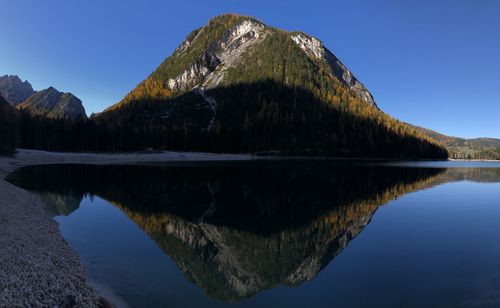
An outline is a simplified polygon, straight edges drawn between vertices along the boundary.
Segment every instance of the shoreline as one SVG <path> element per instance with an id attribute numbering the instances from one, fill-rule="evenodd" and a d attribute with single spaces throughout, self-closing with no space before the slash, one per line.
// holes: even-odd
<path id="1" fill-rule="evenodd" d="M 500 160 L 482 159 L 456 159 L 448 158 L 448 161 L 459 162 L 492 162 L 499 163 L 500 161 Z"/>
<path id="2" fill-rule="evenodd" d="M 100 165 L 146 163 L 204 161 L 244 161 L 255 160 L 256 156 L 245 154 L 223 154 L 168 152 L 147 154 L 116 154 L 62 153 L 19 149 L 14 156 L 0 156 L 0 248 L 0 307 L 101 307 L 112 306 L 91 284 L 85 274 L 85 269 L 78 255 L 69 245 L 60 232 L 58 223 L 46 212 L 40 199 L 32 193 L 8 183 L 5 179 L 9 174 L 22 167 L 33 165 L 58 164 L 91 164 Z"/>
<path id="3" fill-rule="evenodd" d="M 40 199 L 29 192 L 13 185 L 4 180 L 7 175 L 23 165 L 15 157 L 0 157 L 0 221 L 2 227 L 0 231 L 0 244 L 2 248 L 0 252 L 0 307 L 100 307 L 100 297 L 90 286 L 85 276 L 85 271 L 77 253 L 69 246 L 60 233 L 58 223 L 46 213 Z"/>

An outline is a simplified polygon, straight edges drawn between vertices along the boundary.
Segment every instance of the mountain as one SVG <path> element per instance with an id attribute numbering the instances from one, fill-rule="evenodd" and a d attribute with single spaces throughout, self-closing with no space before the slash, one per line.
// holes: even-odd
<path id="1" fill-rule="evenodd" d="M 81 119 L 86 119 L 87 117 L 83 106 L 81 100 L 74 96 L 73 94 L 60 92 L 52 87 L 35 93 L 26 100 L 17 106 L 18 109 L 28 111 L 35 115 L 41 115 L 50 118 L 67 118 L 72 120 Z"/>
<path id="2" fill-rule="evenodd" d="M 483 138 L 467 139 L 447 136 L 425 128 L 419 127 L 414 127 L 419 131 L 444 145 L 448 150 L 450 158 L 459 159 L 479 159 L 500 160 L 500 139 L 488 138 Z"/>
<path id="3" fill-rule="evenodd" d="M 28 81 L 22 81 L 17 75 L 5 75 L 0 77 L 0 96 L 2 96 L 12 105 L 19 109 L 23 109 L 35 115 L 40 115 L 52 118 L 62 118 L 74 120 L 78 118 L 86 119 L 87 117 L 81 101 L 71 93 L 63 93 L 58 91 L 53 87 L 40 91 L 34 91 L 31 85 Z"/>
<path id="4" fill-rule="evenodd" d="M 28 81 L 22 81 L 18 76 L 14 75 L 5 75 L 0 77 L 0 96 L 2 96 L 11 104 L 15 106 L 26 100 L 28 98 L 35 93 L 31 85 Z"/>
<path id="5" fill-rule="evenodd" d="M 148 77 L 119 102 L 93 118 L 99 127 L 112 123 L 113 137 L 105 141 L 111 149 L 134 149 L 147 147 L 222 152 L 268 152 L 322 155 L 386 157 L 399 158 L 447 158 L 446 149 L 412 127 L 388 116 L 379 109 L 371 94 L 343 63 L 317 39 L 302 32 L 289 32 L 271 27 L 251 17 L 228 14 L 212 18 L 207 25 L 191 32 L 178 48 Z"/>

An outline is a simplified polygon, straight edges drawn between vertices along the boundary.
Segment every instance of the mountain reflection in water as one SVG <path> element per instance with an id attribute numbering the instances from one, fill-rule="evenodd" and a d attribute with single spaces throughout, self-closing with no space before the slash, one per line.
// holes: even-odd
<path id="1" fill-rule="evenodd" d="M 203 289 L 210 297 L 227 302 L 238 301 L 279 285 L 295 286 L 315 278 L 365 227 L 380 206 L 407 193 L 452 181 L 465 180 L 499 182 L 500 169 L 425 168 L 392 167 L 366 164 L 313 161 L 287 161 L 281 162 L 258 162 L 205 164 L 177 166 L 121 166 L 55 165 L 28 167 L 21 169 L 9 177 L 10 182 L 40 194 L 53 215 L 69 215 L 78 208 L 82 199 L 88 195 L 103 198 L 121 210 L 155 242 L 176 264 L 188 279 Z"/>

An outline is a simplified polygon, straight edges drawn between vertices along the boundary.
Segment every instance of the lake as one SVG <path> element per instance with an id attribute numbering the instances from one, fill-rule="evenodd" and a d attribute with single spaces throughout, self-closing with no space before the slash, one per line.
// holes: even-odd
<path id="1" fill-rule="evenodd" d="M 7 181 L 40 195 L 47 209 L 59 223 L 62 234 L 84 263 L 89 281 L 111 301 L 122 307 L 347 307 L 421 307 L 500 306 L 500 165 L 492 163 L 437 162 L 401 163 L 342 162 L 319 160 L 194 163 L 134 166 L 53 165 L 24 167 L 10 175 Z"/>

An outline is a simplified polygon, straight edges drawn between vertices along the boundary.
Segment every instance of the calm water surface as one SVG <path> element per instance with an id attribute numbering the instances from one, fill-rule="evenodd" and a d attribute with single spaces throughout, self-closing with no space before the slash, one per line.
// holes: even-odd
<path id="1" fill-rule="evenodd" d="M 500 165 L 491 163 L 402 163 L 380 164 L 321 161 L 286 161 L 140 166 L 49 165 L 23 168 L 10 176 L 8 181 L 41 195 L 45 205 L 59 223 L 62 234 L 84 262 L 89 280 L 113 302 L 123 307 L 216 307 L 221 306 L 268 307 L 415 307 L 500 306 Z"/>

